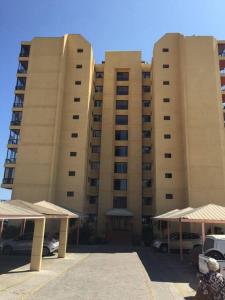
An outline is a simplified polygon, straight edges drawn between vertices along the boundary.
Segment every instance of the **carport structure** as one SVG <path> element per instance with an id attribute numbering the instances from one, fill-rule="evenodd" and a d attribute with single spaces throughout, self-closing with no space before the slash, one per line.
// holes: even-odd
<path id="1" fill-rule="evenodd" d="M 68 220 L 71 218 L 79 218 L 77 215 L 61 207 L 49 202 L 43 201 L 38 202 L 34 204 L 20 200 L 11 200 L 4 203 L 0 203 L 0 220 L 3 225 L 4 219 L 13 219 L 30 220 L 34 220 L 34 230 L 31 257 L 30 270 L 34 271 L 38 271 L 41 269 L 42 255 L 43 246 L 45 229 L 45 225 L 46 219 L 60 219 L 59 246 L 58 257 L 63 258 L 65 257 L 66 251 L 68 231 Z"/>
<path id="2" fill-rule="evenodd" d="M 154 217 L 155 220 L 162 221 L 167 221 L 167 228 L 168 250 L 169 253 L 170 237 L 170 222 L 179 222 L 179 233 L 180 251 L 180 255 L 181 261 L 183 258 L 183 252 L 182 229 L 182 223 L 197 223 L 201 225 L 202 243 L 204 242 L 205 238 L 205 224 L 225 224 L 225 207 L 214 204 L 207 204 L 209 205 L 202 206 L 198 208 L 193 208 L 189 207 L 184 209 L 177 209 L 173 210 L 161 215 Z"/>

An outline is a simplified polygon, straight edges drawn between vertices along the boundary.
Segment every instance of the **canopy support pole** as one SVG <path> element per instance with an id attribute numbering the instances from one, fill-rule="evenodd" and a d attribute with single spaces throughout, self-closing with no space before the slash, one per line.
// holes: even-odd
<path id="1" fill-rule="evenodd" d="M 0 238 L 1 240 L 3 230 L 4 220 L 3 218 L 1 221 L 0 219 Z"/>
<path id="2" fill-rule="evenodd" d="M 26 219 L 23 219 L 21 224 L 20 231 L 20 235 L 23 235 L 25 231 L 26 221 Z"/>
<path id="3" fill-rule="evenodd" d="M 201 224 L 202 230 L 202 244 L 204 244 L 205 238 L 205 223 L 203 223 Z"/>
<path id="4" fill-rule="evenodd" d="M 34 222 L 34 231 L 32 247 L 31 259 L 30 268 L 31 271 L 39 271 L 41 268 L 42 258 L 43 244 L 44 240 L 45 224 L 45 218 L 41 219 L 35 219 Z"/>
<path id="5" fill-rule="evenodd" d="M 183 247 L 182 232 L 182 223 L 183 222 L 179 221 L 179 236 L 180 250 L 180 259 L 182 262 L 183 258 Z"/>
<path id="6" fill-rule="evenodd" d="M 168 253 L 170 253 L 170 224 L 168 220 L 167 225 L 167 232 L 168 246 Z"/>
<path id="7" fill-rule="evenodd" d="M 58 257 L 60 258 L 64 258 L 66 254 L 67 247 L 68 229 L 68 218 L 62 218 L 60 221 L 60 227 L 59 242 Z"/>

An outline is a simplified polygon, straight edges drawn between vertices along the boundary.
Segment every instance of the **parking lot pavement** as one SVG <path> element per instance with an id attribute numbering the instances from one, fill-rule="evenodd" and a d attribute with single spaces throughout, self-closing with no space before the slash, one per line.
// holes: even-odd
<path id="1" fill-rule="evenodd" d="M 180 263 L 177 255 L 169 255 L 151 252 L 149 248 L 137 248 L 101 246 L 94 246 L 90 247 L 82 247 L 76 249 L 76 253 L 69 253 L 66 259 L 45 258 L 43 262 L 43 271 L 39 272 L 28 272 L 28 263 L 24 266 L 9 270 L 10 268 L 4 267 L 7 273 L 0 275 L 0 299 L 9 300 L 28 299 L 32 300 L 53 299 L 103 300 L 112 300 L 116 299 L 127 300 L 145 300 L 150 299 L 154 300 L 187 299 L 194 295 L 194 288 L 196 284 L 195 271 L 189 263 Z M 15 259 L 18 265 L 19 259 Z M 4 265 L 8 266 L 6 260 Z"/>

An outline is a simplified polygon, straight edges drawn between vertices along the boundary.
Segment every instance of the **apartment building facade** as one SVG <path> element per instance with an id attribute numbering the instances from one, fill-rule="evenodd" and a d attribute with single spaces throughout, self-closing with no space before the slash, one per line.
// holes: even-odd
<path id="1" fill-rule="evenodd" d="M 60 38 L 35 38 L 30 42 L 22 42 L 19 63 L 6 161 L 2 187 L 12 189 L 12 198 L 34 202 L 42 200 L 46 200 L 76 211 L 80 213 L 96 224 L 97 234 L 112 239 L 118 236 L 141 236 L 142 225 L 150 222 L 152 216 L 175 208 L 194 207 L 212 202 L 225 205 L 225 167 L 224 156 L 225 152 L 223 103 L 225 103 L 225 42 L 219 41 L 212 37 L 186 36 L 173 33 L 164 36 L 155 44 L 151 63 L 143 62 L 139 51 L 122 51 L 106 52 L 104 61 L 100 64 L 95 64 L 91 45 L 82 36 L 70 34 Z"/>

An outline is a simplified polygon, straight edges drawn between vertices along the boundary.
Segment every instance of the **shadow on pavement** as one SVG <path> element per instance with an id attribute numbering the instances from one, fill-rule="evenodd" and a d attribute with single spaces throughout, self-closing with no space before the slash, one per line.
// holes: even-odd
<path id="1" fill-rule="evenodd" d="M 30 263 L 30 256 L 16 255 L 0 255 L 0 276 L 1 274 L 12 273 L 17 273 L 28 272 L 31 270 L 20 270 L 16 271 L 14 270 L 29 263 Z"/>
<path id="2" fill-rule="evenodd" d="M 151 248 L 145 247 L 122 246 L 102 245 L 97 245 L 95 246 L 80 246 L 69 250 L 69 252 L 84 253 L 127 253 L 136 252 L 138 255 L 151 281 L 162 282 L 184 283 L 188 283 L 192 289 L 196 290 L 198 280 L 196 275 L 197 271 L 195 267 L 191 263 L 189 254 L 184 255 L 184 260 L 181 262 L 178 254 L 166 254 L 154 252 Z M 188 300 L 193 298 L 189 297 Z"/>

